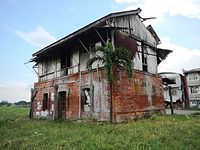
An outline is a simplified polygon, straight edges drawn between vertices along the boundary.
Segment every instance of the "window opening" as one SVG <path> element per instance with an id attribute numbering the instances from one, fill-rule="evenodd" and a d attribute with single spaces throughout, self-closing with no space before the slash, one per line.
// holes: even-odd
<path id="1" fill-rule="evenodd" d="M 198 74 L 196 73 L 192 73 L 194 74 L 189 74 L 189 80 L 198 80 Z"/>
<path id="2" fill-rule="evenodd" d="M 143 71 L 148 72 L 148 68 L 147 59 L 147 53 L 148 55 L 147 51 L 147 47 L 143 44 L 142 45 L 142 63 Z"/>
<path id="3" fill-rule="evenodd" d="M 199 86 L 191 86 L 190 88 L 190 92 L 191 94 L 195 94 L 199 93 Z"/>
<path id="4" fill-rule="evenodd" d="M 90 92 L 90 88 L 87 88 L 83 89 L 82 95 L 83 93 L 82 98 L 82 110 L 85 111 L 90 111 L 91 103 L 91 97 Z"/>
<path id="5" fill-rule="evenodd" d="M 177 90 L 176 89 L 172 89 L 171 92 L 172 95 L 175 96 L 177 95 Z"/>
<path id="6" fill-rule="evenodd" d="M 66 67 L 66 53 L 65 52 L 61 52 L 61 69 L 67 68 Z"/>
<path id="7" fill-rule="evenodd" d="M 62 52 L 61 53 L 61 69 L 65 70 L 64 71 L 63 75 L 68 75 L 69 73 L 68 74 L 69 66 L 70 68 L 72 64 L 71 57 L 70 53 Z"/>

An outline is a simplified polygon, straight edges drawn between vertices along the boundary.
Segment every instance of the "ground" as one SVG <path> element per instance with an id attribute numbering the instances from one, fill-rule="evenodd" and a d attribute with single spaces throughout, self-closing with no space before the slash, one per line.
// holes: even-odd
<path id="1" fill-rule="evenodd" d="M 178 109 L 174 109 L 174 114 L 183 115 L 188 115 L 195 114 L 199 114 L 200 116 L 200 109 L 198 110 L 188 110 Z M 166 109 L 166 114 L 171 114 L 171 109 Z"/>
<path id="2" fill-rule="evenodd" d="M 130 122 L 129 123 L 115 124 L 104 123 L 92 121 L 64 121 L 60 120 L 55 122 L 50 120 L 30 120 L 28 117 L 29 110 L 27 108 L 5 107 L 0 107 L 0 149 L 65 149 L 134 149 L 187 149 L 189 150 L 200 149 L 200 141 L 199 143 L 200 135 L 200 115 L 153 115 L 148 119 L 143 119 Z"/>

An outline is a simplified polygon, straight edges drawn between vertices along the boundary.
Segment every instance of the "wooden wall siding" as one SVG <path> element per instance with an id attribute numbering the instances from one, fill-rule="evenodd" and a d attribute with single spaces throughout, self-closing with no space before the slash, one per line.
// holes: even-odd
<path id="1" fill-rule="evenodd" d="M 38 71 L 39 81 L 51 80 L 52 79 L 57 77 L 61 77 L 64 71 L 62 70 L 61 69 L 61 65 L 60 54 L 57 54 L 53 57 L 55 58 L 43 59 L 38 62 Z M 71 56 L 72 68 L 67 70 L 69 74 L 76 73 L 78 72 L 79 55 L 79 50 L 77 49 L 73 49 L 72 52 Z"/>
<path id="2" fill-rule="evenodd" d="M 148 72 L 153 74 L 157 74 L 157 69 L 158 65 L 157 64 L 157 60 L 156 51 L 149 47 L 147 47 L 147 51 L 148 55 L 147 53 L 147 58 Z"/>
<path id="3" fill-rule="evenodd" d="M 120 17 L 112 18 L 107 21 L 110 26 L 117 27 L 132 28 L 132 30 L 130 30 L 129 34 L 130 34 L 138 38 L 139 39 L 143 40 L 151 45 L 155 47 L 157 47 L 157 45 L 156 41 L 149 31 L 148 31 L 146 27 L 141 21 L 137 15 L 130 15 L 128 16 L 124 16 Z M 125 32 L 128 32 L 127 29 L 124 29 Z"/>

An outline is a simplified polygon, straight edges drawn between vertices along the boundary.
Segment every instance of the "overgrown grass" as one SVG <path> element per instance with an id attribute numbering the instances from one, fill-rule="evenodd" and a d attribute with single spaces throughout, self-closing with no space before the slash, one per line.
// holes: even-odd
<path id="1" fill-rule="evenodd" d="M 42 149 L 62 149 L 84 149 L 88 150 L 92 149 L 142 149 L 146 150 L 151 149 L 162 149 L 166 150 L 171 149 L 192 149 L 190 150 L 200 149 L 200 116 L 184 116 L 154 115 L 149 119 L 140 120 L 136 122 L 125 123 L 121 124 L 107 124 L 94 122 L 90 121 L 84 122 L 72 121 L 74 122 L 66 121 L 59 121 L 55 122 L 48 120 L 28 120 L 28 114 L 29 110 L 24 108 L 6 107 L 0 107 L 0 117 L 6 118 L 8 119 L 0 120 L 0 149 Z"/>
<path id="2" fill-rule="evenodd" d="M 29 112 L 29 108 L 21 107 L 11 106 L 7 107 L 9 106 L 1 106 L 0 109 L 0 123 L 5 122 L 12 121 L 16 121 L 16 120 L 21 118 L 25 118 L 27 117 Z"/>

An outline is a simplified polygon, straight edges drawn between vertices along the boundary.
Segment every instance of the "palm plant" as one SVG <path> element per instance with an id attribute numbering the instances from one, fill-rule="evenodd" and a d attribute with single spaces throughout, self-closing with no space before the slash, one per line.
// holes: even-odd
<path id="1" fill-rule="evenodd" d="M 101 53 L 101 56 L 97 55 L 96 55 L 87 62 L 88 67 L 91 67 L 94 62 L 99 62 L 103 64 L 105 66 L 106 70 L 106 75 L 109 82 L 110 90 L 110 120 L 111 124 L 113 122 L 113 118 L 112 116 L 113 112 L 112 103 L 112 93 L 114 77 L 113 72 L 115 68 L 121 67 L 125 67 L 128 77 L 131 78 L 132 76 L 133 67 L 133 63 L 132 61 L 133 57 L 130 52 L 126 49 L 122 47 L 118 48 L 114 48 L 111 42 L 108 42 L 103 46 L 98 47 L 92 51 L 94 51 L 95 55 L 97 51 Z"/>

